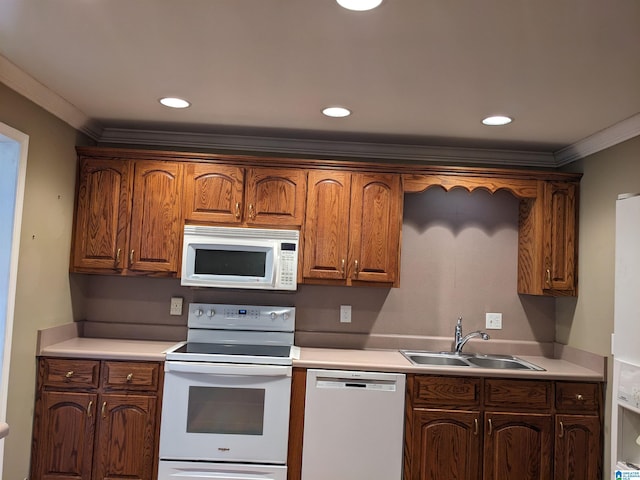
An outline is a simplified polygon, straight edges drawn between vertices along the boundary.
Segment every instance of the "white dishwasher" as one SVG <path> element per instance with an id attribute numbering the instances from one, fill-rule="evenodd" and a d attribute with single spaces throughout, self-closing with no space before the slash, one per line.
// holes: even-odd
<path id="1" fill-rule="evenodd" d="M 308 369 L 307 373 L 302 462 L 302 480 L 398 480 L 402 479 L 405 383 L 405 374 L 371 372 Z"/>

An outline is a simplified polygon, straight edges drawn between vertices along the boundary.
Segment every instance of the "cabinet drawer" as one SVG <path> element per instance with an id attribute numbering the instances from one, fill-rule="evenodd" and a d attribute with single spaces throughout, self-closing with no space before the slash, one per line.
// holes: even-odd
<path id="1" fill-rule="evenodd" d="M 158 391 L 160 363 L 148 362 L 129 362 L 105 361 L 103 368 L 103 386 L 105 390 L 133 390 Z"/>
<path id="2" fill-rule="evenodd" d="M 600 401 L 600 391 L 599 384 L 595 383 L 569 382 L 556 382 L 556 393 L 555 397 L 556 407 L 558 411 L 584 412 L 582 411 L 598 412 Z"/>
<path id="3" fill-rule="evenodd" d="M 414 377 L 412 401 L 414 406 L 463 406 L 467 407 L 479 405 L 480 391 L 480 379 L 476 378 L 440 376 L 425 376 L 419 375 Z"/>
<path id="4" fill-rule="evenodd" d="M 522 380 L 506 379 L 488 379 L 485 383 L 485 406 L 489 408 L 498 408 L 503 411 L 508 408 L 517 409 L 550 409 L 552 402 L 552 383 L 545 381 Z"/>
<path id="5" fill-rule="evenodd" d="M 42 360 L 44 368 L 43 383 L 44 387 L 83 388 L 97 388 L 99 380 L 99 361 L 90 360 L 68 359 L 46 358 Z"/>

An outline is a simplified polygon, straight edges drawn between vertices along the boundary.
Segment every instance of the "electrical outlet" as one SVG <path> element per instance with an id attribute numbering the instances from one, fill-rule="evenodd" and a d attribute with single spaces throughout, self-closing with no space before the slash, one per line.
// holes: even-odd
<path id="1" fill-rule="evenodd" d="M 340 308 L 340 322 L 343 323 L 350 323 L 351 321 L 351 312 L 352 308 L 351 305 L 341 305 Z"/>
<path id="2" fill-rule="evenodd" d="M 502 329 L 502 313 L 486 313 L 486 328 L 489 329 Z"/>
<path id="3" fill-rule="evenodd" d="M 170 306 L 170 315 L 178 316 L 182 315 L 183 303 L 183 298 L 181 297 L 171 297 Z"/>

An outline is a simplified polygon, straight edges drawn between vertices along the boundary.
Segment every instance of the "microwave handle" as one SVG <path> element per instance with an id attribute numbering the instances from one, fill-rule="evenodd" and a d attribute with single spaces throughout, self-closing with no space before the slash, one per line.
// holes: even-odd
<path id="1" fill-rule="evenodd" d="M 292 377 L 292 366 L 274 365 L 236 364 L 225 364 L 206 362 L 193 362 L 165 361 L 165 372 L 172 372 L 219 375 L 240 376 L 258 376 L 281 377 Z"/>

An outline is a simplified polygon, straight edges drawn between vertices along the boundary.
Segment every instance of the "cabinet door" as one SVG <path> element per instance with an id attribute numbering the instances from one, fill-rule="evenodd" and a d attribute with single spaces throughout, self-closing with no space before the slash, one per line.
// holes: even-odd
<path id="1" fill-rule="evenodd" d="M 306 193 L 306 171 L 294 169 L 281 169 L 256 168 L 248 170 L 245 187 L 246 223 L 250 225 L 258 225 L 292 227 L 299 227 L 303 224 Z"/>
<path id="2" fill-rule="evenodd" d="M 149 161 L 136 161 L 134 167 L 133 201 L 129 253 L 129 269 L 144 272 L 178 272 L 182 236 L 182 210 L 181 206 L 182 176 L 183 165 L 173 162 Z"/>
<path id="3" fill-rule="evenodd" d="M 553 427 L 551 414 L 499 413 L 485 413 L 484 459 L 484 480 L 503 480 L 513 478 L 521 480 L 552 480 L 552 470 L 551 466 L 552 456 L 553 437 L 552 433 Z"/>
<path id="4" fill-rule="evenodd" d="M 412 462 L 410 480 L 440 480 L 445 479 L 468 480 L 479 480 L 481 473 L 481 448 L 480 413 L 476 412 L 441 410 L 413 410 L 413 435 L 411 449 L 411 456 Z"/>
<path id="5" fill-rule="evenodd" d="M 597 480 L 601 478 L 601 462 L 602 456 L 600 426 L 600 421 L 597 416 L 567 415 L 556 415 L 555 453 L 554 466 L 555 480 Z"/>
<path id="6" fill-rule="evenodd" d="M 370 282 L 397 283 L 399 275 L 400 235 L 402 220 L 402 194 L 400 176 L 396 175 L 370 174 L 354 174 L 352 182 L 350 224 L 350 250 L 348 272 L 350 278 L 354 280 Z"/>
<path id="7" fill-rule="evenodd" d="M 100 396 L 99 417 L 95 451 L 94 480 L 114 480 L 118 479 L 137 480 L 152 480 L 155 466 L 154 454 L 156 450 L 155 431 L 157 397 L 148 395 L 124 395 L 106 394 Z"/>
<path id="8" fill-rule="evenodd" d="M 34 431 L 34 440 L 32 480 L 91 480 L 91 474 L 95 426 L 96 394 L 51 391 L 42 393 L 41 410 L 36 412 L 37 416 Z"/>
<path id="9" fill-rule="evenodd" d="M 575 289 L 576 225 L 576 187 L 573 183 L 553 182 L 544 182 L 544 224 L 545 228 L 544 243 L 544 289 L 573 294 Z"/>
<path id="10" fill-rule="evenodd" d="M 324 279 L 341 280 L 345 279 L 349 236 L 349 217 L 351 182 L 351 174 L 343 171 L 309 171 L 308 178 L 308 193 L 305 223 L 303 273 L 303 277 L 311 279 Z"/>
<path id="11" fill-rule="evenodd" d="M 197 163 L 186 164 L 184 196 L 185 220 L 213 223 L 238 224 L 242 222 L 244 174 L 244 169 L 237 167 L 225 166 L 217 164 Z"/>
<path id="12" fill-rule="evenodd" d="M 119 270 L 125 268 L 125 261 L 127 245 L 127 230 L 129 219 L 129 162 L 116 160 L 84 159 L 81 164 L 77 198 L 72 267 L 77 268 Z"/>

